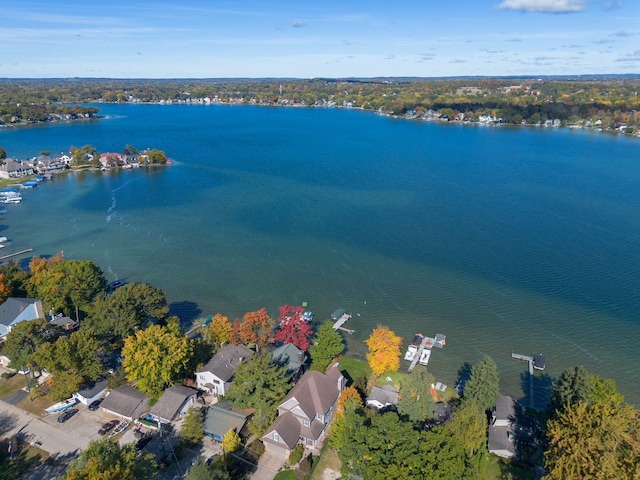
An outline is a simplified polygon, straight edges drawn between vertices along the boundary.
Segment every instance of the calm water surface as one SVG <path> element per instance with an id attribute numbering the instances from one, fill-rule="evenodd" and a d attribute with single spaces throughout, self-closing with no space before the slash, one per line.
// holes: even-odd
<path id="1" fill-rule="evenodd" d="M 364 356 L 366 339 L 377 324 L 386 324 L 409 342 L 415 332 L 447 334 L 447 347 L 434 353 L 429 368 L 440 381 L 454 387 L 459 369 L 489 353 L 499 365 L 503 392 L 522 397 L 525 364 L 511 359 L 511 353 L 546 353 L 548 369 L 537 377 L 539 401 L 545 386 L 565 368 L 578 364 L 614 380 L 630 402 L 640 402 L 640 373 L 637 350 L 640 340 L 640 300 L 638 274 L 640 267 L 640 144 L 637 139 L 565 130 L 466 127 L 396 120 L 354 111 L 209 106 L 105 105 L 100 108 L 109 118 L 94 122 L 19 129 L 0 129 L 0 143 L 12 157 L 26 158 L 44 151 L 67 151 L 71 145 L 92 144 L 101 151 L 121 151 L 126 144 L 164 149 L 176 162 L 172 167 L 105 173 L 88 172 L 61 176 L 25 194 L 23 204 L 7 206 L 0 233 L 12 240 L 7 252 L 33 247 L 37 255 L 49 255 L 63 249 L 66 257 L 96 260 L 108 277 L 153 284 L 166 290 L 174 312 L 186 320 L 219 312 L 233 318 L 264 306 L 275 316 L 279 305 L 307 301 L 321 320 L 341 306 L 355 314 L 348 326 L 357 332 L 348 338 L 350 351 Z"/>

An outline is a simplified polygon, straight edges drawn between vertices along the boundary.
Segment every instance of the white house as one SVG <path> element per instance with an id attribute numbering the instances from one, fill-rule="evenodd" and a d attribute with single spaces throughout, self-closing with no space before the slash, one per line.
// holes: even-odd
<path id="1" fill-rule="evenodd" d="M 198 388 L 216 396 L 226 394 L 233 380 L 233 375 L 236 368 L 249 357 L 255 353 L 243 345 L 223 345 L 216 354 L 200 371 L 196 372 L 196 382 Z"/>
<path id="2" fill-rule="evenodd" d="M 108 381 L 105 379 L 100 380 L 84 386 L 77 392 L 73 394 L 73 397 L 77 399 L 81 403 L 88 406 L 94 401 L 102 398 L 105 394 L 108 388 Z"/>
<path id="3" fill-rule="evenodd" d="M 9 297 L 4 303 L 0 305 L 0 338 L 5 339 L 7 335 L 16 324 L 23 321 L 33 320 L 39 318 L 45 318 L 42 303 L 40 300 L 32 298 L 23 298 Z"/>

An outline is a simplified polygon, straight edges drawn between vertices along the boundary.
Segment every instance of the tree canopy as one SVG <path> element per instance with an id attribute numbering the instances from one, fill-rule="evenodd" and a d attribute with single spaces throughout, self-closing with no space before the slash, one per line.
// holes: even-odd
<path id="1" fill-rule="evenodd" d="M 230 337 L 231 343 L 249 345 L 255 345 L 259 348 L 262 348 L 272 341 L 275 322 L 268 314 L 265 307 L 257 311 L 248 312 L 243 316 L 242 320 L 237 319 L 233 322 Z"/>
<path id="2" fill-rule="evenodd" d="M 332 360 L 343 352 L 345 348 L 345 343 L 340 333 L 333 329 L 333 323 L 327 319 L 318 329 L 312 340 L 312 344 L 309 350 L 311 358 L 311 368 L 315 370 L 324 371 L 328 366 Z"/>
<path id="3" fill-rule="evenodd" d="M 500 395 L 499 384 L 499 378 L 496 364 L 491 357 L 485 355 L 479 362 L 472 367 L 470 377 L 464 387 L 464 394 L 463 398 L 466 400 L 474 400 L 480 409 L 487 410 L 495 406 L 496 402 Z"/>
<path id="4" fill-rule="evenodd" d="M 110 439 L 92 440 L 86 450 L 81 451 L 79 458 L 71 463 L 66 472 L 66 480 L 139 480 L 153 478 L 156 474 L 157 465 L 153 454 L 146 454 L 138 455 L 134 443 L 122 445 Z"/>
<path id="5" fill-rule="evenodd" d="M 400 360 L 402 339 L 387 327 L 379 325 L 373 331 L 371 335 L 365 342 L 368 347 L 367 359 L 372 371 L 375 375 L 379 376 L 386 372 L 394 372 L 398 371 L 400 364 Z"/>
<path id="6" fill-rule="evenodd" d="M 424 368 L 418 368 L 409 375 L 404 376 L 400 383 L 399 395 L 400 397 L 397 408 L 400 415 L 405 416 L 411 421 L 415 423 L 422 423 L 434 416 L 436 408 L 435 401 L 431 394 L 431 387 L 435 382 L 433 375 Z"/>
<path id="7" fill-rule="evenodd" d="M 159 398 L 165 388 L 181 380 L 186 373 L 186 370 L 193 352 L 190 340 L 182 334 L 176 320 L 171 322 L 166 326 L 152 325 L 143 330 L 139 330 L 134 334 L 125 339 L 122 351 L 123 361 L 123 366 L 130 381 L 135 382 L 138 388 L 153 398 Z"/>
<path id="8" fill-rule="evenodd" d="M 305 311 L 304 307 L 299 306 L 297 307 L 286 305 L 280 307 L 280 313 L 278 317 L 279 324 L 274 336 L 274 342 L 286 344 L 291 343 L 303 351 L 307 351 L 310 344 L 309 340 L 313 334 L 313 330 L 308 322 L 302 315 Z"/>
<path id="9" fill-rule="evenodd" d="M 232 327 L 228 317 L 218 313 L 213 316 L 211 322 L 203 330 L 203 336 L 205 340 L 217 348 L 222 344 L 230 341 L 231 331 Z"/>

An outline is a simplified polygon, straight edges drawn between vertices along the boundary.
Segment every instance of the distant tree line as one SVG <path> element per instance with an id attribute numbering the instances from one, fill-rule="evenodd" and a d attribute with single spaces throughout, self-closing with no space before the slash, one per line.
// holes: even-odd
<path id="1" fill-rule="evenodd" d="M 46 121 L 48 114 L 68 112 L 72 114 L 96 116 L 96 107 L 66 106 L 73 103 L 157 103 L 161 102 L 196 103 L 231 103 L 269 105 L 332 106 L 366 109 L 392 115 L 420 117 L 433 110 L 448 120 L 475 121 L 482 116 L 491 116 L 511 124 L 530 124 L 559 119 L 563 124 L 598 123 L 598 128 L 626 128 L 627 134 L 636 132 L 640 123 L 640 78 L 632 76 L 619 77 L 590 77 L 582 79 L 549 78 L 411 79 L 314 79 L 302 80 L 280 79 L 129 80 L 113 79 L 25 80 L 0 80 L 0 118 L 7 124 L 13 117 L 28 121 Z"/>

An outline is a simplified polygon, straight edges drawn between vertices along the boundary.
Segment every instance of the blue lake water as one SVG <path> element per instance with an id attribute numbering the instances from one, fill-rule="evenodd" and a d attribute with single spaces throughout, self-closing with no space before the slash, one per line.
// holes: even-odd
<path id="1" fill-rule="evenodd" d="M 109 278 L 151 283 L 165 290 L 174 312 L 186 320 L 219 312 L 233 318 L 265 306 L 275 317 L 278 305 L 308 303 L 319 319 L 327 318 L 335 308 L 344 307 L 355 315 L 347 326 L 356 330 L 347 340 L 352 354 L 364 356 L 364 342 L 376 324 L 386 324 L 409 342 L 416 332 L 447 335 L 447 347 L 433 353 L 429 368 L 438 380 L 454 387 L 460 367 L 489 353 L 499 366 L 503 392 L 522 397 L 526 364 L 511 359 L 511 352 L 547 355 L 547 370 L 537 374 L 538 393 L 565 368 L 578 364 L 615 381 L 629 402 L 640 403 L 640 376 L 637 347 L 640 343 L 640 144 L 637 139 L 562 129 L 489 128 L 396 120 L 358 111 L 214 106 L 100 105 L 104 120 L 18 129 L 0 129 L 0 143 L 13 157 L 24 158 L 90 144 L 102 151 L 121 151 L 126 144 L 164 149 L 175 161 L 174 166 L 104 173 L 86 172 L 61 176 L 25 194 L 21 205 L 9 205 L 0 225 L 0 234 L 11 239 L 7 253 L 29 247 L 42 256 L 64 251 L 66 258 L 88 258 L 97 262 Z"/>

